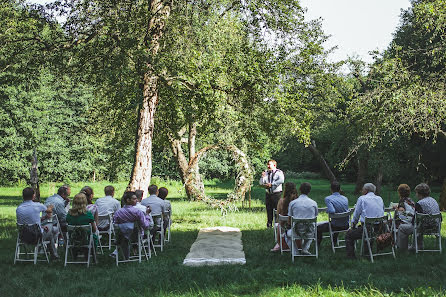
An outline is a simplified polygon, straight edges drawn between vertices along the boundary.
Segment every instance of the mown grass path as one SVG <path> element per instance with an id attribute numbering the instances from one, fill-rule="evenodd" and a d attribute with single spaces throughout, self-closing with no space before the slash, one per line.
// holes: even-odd
<path id="1" fill-rule="evenodd" d="M 298 259 L 293 265 L 289 254 L 282 255 L 269 252 L 274 244 L 272 230 L 265 228 L 266 216 L 263 204 L 264 195 L 262 189 L 253 187 L 252 209 L 241 209 L 224 217 L 216 210 L 210 209 L 202 203 L 185 201 L 179 183 L 156 181 L 161 186 L 166 186 L 171 190 L 168 198 L 172 203 L 173 213 L 172 242 L 167 245 L 165 251 L 147 262 L 122 265 L 116 268 L 112 259 L 107 256 L 99 256 L 100 263 L 88 269 L 83 266 L 73 266 L 63 267 L 63 262 L 53 262 L 48 265 L 12 264 L 16 238 L 15 223 L 15 209 L 21 201 L 20 194 L 21 188 L 0 188 L 0 269 L 3 279 L 0 283 L 0 296 L 191 296 L 368 296 L 372 295 L 381 296 L 444 296 L 446 284 L 446 254 L 398 255 L 396 260 L 390 257 L 379 257 L 374 264 L 365 259 L 355 261 L 347 260 L 342 249 L 333 256 L 327 240 L 323 243 L 319 259 Z M 182 263 L 197 235 L 199 229 L 213 226 L 228 226 L 240 228 L 247 264 L 215 267 L 185 267 Z M 328 193 L 328 182 L 321 180 L 311 180 L 313 187 L 310 196 L 323 206 L 323 199 Z M 222 197 L 231 190 L 231 183 L 214 182 L 206 183 L 208 193 Z M 395 190 L 384 189 L 383 197 L 386 204 L 397 199 Z M 41 197 L 46 197 L 55 191 L 55 185 L 43 185 Z M 104 183 L 89 184 L 94 188 L 96 198 L 102 196 Z M 344 188 L 352 206 L 357 198 L 352 194 L 353 185 L 348 185 Z M 115 184 L 120 197 L 125 187 L 125 183 Z M 84 184 L 74 184 L 72 194 L 76 193 Z M 325 220 L 327 216 L 322 214 L 318 220 Z M 433 193 L 433 197 L 438 198 L 438 193 Z M 443 237 L 446 226 L 443 222 Z"/>

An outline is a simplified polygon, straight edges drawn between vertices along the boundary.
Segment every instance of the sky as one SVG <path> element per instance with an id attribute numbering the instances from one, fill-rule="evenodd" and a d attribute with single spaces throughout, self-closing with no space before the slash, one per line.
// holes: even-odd
<path id="1" fill-rule="evenodd" d="M 358 57 L 367 62 L 372 62 L 372 58 L 368 53 L 373 50 L 384 51 L 392 40 L 392 36 L 399 24 L 399 17 L 401 13 L 401 9 L 406 9 L 410 7 L 410 0 L 300 0 L 302 6 L 307 8 L 306 18 L 313 19 L 322 18 L 322 24 L 324 32 L 331 36 L 328 41 L 326 47 L 330 48 L 334 46 L 338 47 L 330 57 L 334 61 L 344 60 L 350 56 Z"/>
<path id="2" fill-rule="evenodd" d="M 337 49 L 330 56 L 331 61 L 337 61 L 345 59 L 349 57 L 356 57 L 370 63 L 372 59 L 368 52 L 376 50 L 381 51 L 387 48 L 399 23 L 399 17 L 401 13 L 401 9 L 407 9 L 410 5 L 410 0 L 300 0 L 302 6 L 308 9 L 306 16 L 308 20 L 313 19 L 322 18 L 323 29 L 326 34 L 331 35 L 326 45 L 327 49 L 337 45 Z M 30 0 L 27 2 L 40 3 L 51 2 L 51 0 Z"/>

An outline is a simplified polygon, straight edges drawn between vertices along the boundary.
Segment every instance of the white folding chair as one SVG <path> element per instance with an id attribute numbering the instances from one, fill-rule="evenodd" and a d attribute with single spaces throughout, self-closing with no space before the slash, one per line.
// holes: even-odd
<path id="1" fill-rule="evenodd" d="M 37 224 L 21 224 L 17 223 L 17 228 L 18 232 L 14 260 L 14 264 L 17 262 L 32 262 L 35 264 L 39 261 L 45 261 L 49 264 L 49 253 L 47 249 L 47 245 L 49 244 L 49 241 L 43 241 L 43 236 L 40 228 L 42 228 Z M 45 259 L 38 259 L 38 255 L 43 253 L 45 255 Z M 27 247 L 32 247 L 32 253 L 28 252 Z M 29 254 L 33 255 L 32 259 L 27 258 Z M 20 258 L 25 254 L 26 258 Z"/>
<path id="2" fill-rule="evenodd" d="M 277 209 L 273 209 L 273 222 L 274 238 L 275 242 L 277 242 L 277 235 L 278 229 L 277 225 L 278 219 L 278 214 Z"/>
<path id="3" fill-rule="evenodd" d="M 87 267 L 89 267 L 91 258 L 93 257 L 94 262 L 97 262 L 94 242 L 94 238 L 91 225 L 89 224 L 87 225 L 67 225 L 67 239 L 65 249 L 65 260 L 64 267 L 68 264 L 87 264 Z M 86 259 L 84 261 L 76 259 L 79 251 L 82 254 L 86 249 L 88 250 Z M 71 261 L 68 260 L 68 256 L 69 252 L 71 256 Z"/>
<path id="4" fill-rule="evenodd" d="M 154 250 L 159 247 L 161 252 L 163 251 L 164 243 L 164 234 L 163 215 L 161 214 L 152 214 L 152 216 L 154 223 L 154 228 L 158 229 L 157 230 L 154 237 L 153 242 L 154 240 L 153 244 Z M 156 241 L 156 235 L 159 235 L 159 239 L 158 244 L 155 244 Z"/>
<path id="5" fill-rule="evenodd" d="M 291 237 L 291 248 L 292 262 L 294 262 L 294 257 L 314 257 L 318 258 L 317 232 L 317 217 L 313 218 L 303 219 L 299 219 L 291 216 L 291 224 L 292 228 Z M 299 240 L 298 239 L 302 240 L 302 246 L 306 240 L 311 240 L 316 242 L 314 245 L 315 249 L 315 253 L 307 255 L 306 254 L 298 253 L 299 250 L 296 246 L 295 240 Z"/>
<path id="6" fill-rule="evenodd" d="M 373 252 L 372 244 L 380 234 L 390 232 L 390 229 L 388 225 L 388 215 L 381 217 L 365 217 L 365 222 L 363 228 L 362 240 L 361 247 L 361 255 L 368 256 L 364 253 L 365 251 L 364 244 L 366 244 L 370 259 L 373 264 L 375 256 L 392 255 L 395 259 L 395 253 L 393 244 L 391 244 L 391 252 L 379 252 L 378 249 L 377 244 L 375 244 L 376 248 L 376 253 Z"/>
<path id="7" fill-rule="evenodd" d="M 441 239 L 441 224 L 442 218 L 441 213 L 435 214 L 424 214 L 416 212 L 415 215 L 413 236 L 415 244 L 415 249 L 416 253 L 421 252 L 442 252 Z M 422 242 L 425 235 L 430 236 L 434 236 L 438 243 L 436 249 L 424 249 L 424 242 L 422 247 L 419 246 L 418 241 L 418 237 L 421 237 Z"/>
<path id="8" fill-rule="evenodd" d="M 114 224 L 114 229 L 116 233 L 115 239 L 114 241 L 117 252 L 115 256 L 116 266 L 120 264 L 118 263 L 136 262 L 142 263 L 141 262 L 143 254 L 147 261 L 151 255 L 149 243 L 150 234 L 147 234 L 147 239 L 145 239 L 141 230 L 137 223 L 125 223 L 121 224 Z M 136 254 L 134 249 L 136 248 Z"/>
<path id="9" fill-rule="evenodd" d="M 283 246 L 282 239 L 285 235 L 286 236 L 287 229 L 281 225 L 283 224 L 287 224 L 289 220 L 289 216 L 284 216 L 279 214 L 278 217 L 279 223 L 278 227 L 279 237 L 279 243 L 281 254 L 284 252 L 290 251 L 290 248 L 286 249 Z"/>
<path id="10" fill-rule="evenodd" d="M 329 235 L 331 242 L 332 249 L 333 253 L 335 253 L 335 249 L 344 248 L 345 248 L 345 239 L 340 240 L 338 236 L 342 233 L 346 233 L 349 229 L 349 225 L 351 220 L 351 216 L 353 212 L 354 211 L 350 210 L 349 211 L 341 213 L 330 213 L 329 216 Z M 337 220 L 342 219 L 346 219 L 349 221 L 348 222 L 345 229 L 337 230 L 333 230 L 332 226 L 333 220 L 333 219 Z M 337 239 L 335 245 L 334 238 L 334 234 L 338 234 Z M 342 242 L 344 243 L 343 245 L 339 245 L 341 241 Z"/>
<path id="11" fill-rule="evenodd" d="M 102 247 L 106 247 L 111 250 L 112 245 L 112 241 L 115 235 L 114 229 L 113 226 L 113 213 L 112 213 L 102 216 L 98 216 L 98 220 L 99 224 L 104 223 L 109 227 L 104 230 L 100 230 L 98 229 L 99 240 L 101 243 L 101 249 L 102 251 Z M 102 239 L 102 235 L 105 235 L 106 234 L 108 239 L 108 243 L 106 244 L 102 244 L 101 239 Z"/>

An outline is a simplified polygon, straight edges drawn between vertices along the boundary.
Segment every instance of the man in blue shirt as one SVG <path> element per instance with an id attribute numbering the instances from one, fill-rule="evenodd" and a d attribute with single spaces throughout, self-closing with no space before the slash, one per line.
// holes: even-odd
<path id="1" fill-rule="evenodd" d="M 363 225 L 365 221 L 365 217 L 380 217 L 384 216 L 384 204 L 382 198 L 379 196 L 375 195 L 376 187 L 373 183 L 365 183 L 362 190 L 363 195 L 358 198 L 352 220 L 352 229 L 349 230 L 346 235 L 346 244 L 347 258 L 353 259 L 357 258 L 355 257 L 354 244 L 355 240 L 362 238 L 363 229 Z M 359 220 L 362 225 L 355 229 L 355 227 Z"/>
<path id="2" fill-rule="evenodd" d="M 331 214 L 336 213 L 341 213 L 349 211 L 348 204 L 348 199 L 344 196 L 340 194 L 340 184 L 336 181 L 331 184 L 331 189 L 332 195 L 325 198 L 325 202 L 327 207 L 327 213 Z M 348 217 L 340 219 L 333 219 L 331 225 L 332 230 L 335 231 L 345 230 L 348 229 L 349 225 Z M 323 232 L 329 232 L 329 221 L 323 222 L 317 226 L 317 230 L 318 244 L 320 246 L 323 236 Z M 338 233 L 333 233 L 333 239 L 335 243 L 337 241 Z"/>

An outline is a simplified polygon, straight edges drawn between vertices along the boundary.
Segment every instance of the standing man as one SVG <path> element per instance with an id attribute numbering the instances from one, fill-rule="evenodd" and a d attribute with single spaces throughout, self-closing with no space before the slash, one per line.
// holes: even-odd
<path id="1" fill-rule="evenodd" d="M 282 193 L 282 185 L 284 182 L 284 176 L 283 172 L 279 169 L 277 169 L 277 162 L 274 160 L 269 160 L 267 164 L 268 170 L 263 172 L 261 177 L 259 183 L 262 186 L 266 189 L 266 196 L 265 200 L 267 215 L 267 228 L 272 227 L 273 215 L 273 209 L 277 208 L 277 205 Z"/>

